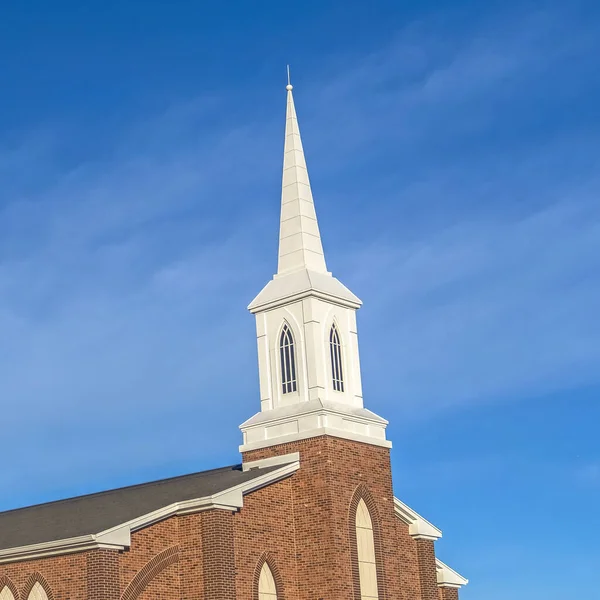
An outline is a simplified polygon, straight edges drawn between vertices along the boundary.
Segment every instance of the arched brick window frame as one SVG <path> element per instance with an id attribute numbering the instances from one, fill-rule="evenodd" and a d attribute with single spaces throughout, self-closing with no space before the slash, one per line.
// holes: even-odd
<path id="1" fill-rule="evenodd" d="M 121 600 L 134 600 L 139 597 L 153 579 L 169 566 L 179 561 L 179 547 L 175 546 L 167 549 L 158 554 L 153 558 L 135 575 L 126 588 L 121 596 Z"/>
<path id="2" fill-rule="evenodd" d="M 27 600 L 37 582 L 39 583 L 45 593 L 48 600 L 54 600 L 54 595 L 51 588 L 45 578 L 41 574 L 36 572 L 29 576 L 26 582 L 21 595 L 21 599 Z"/>
<path id="3" fill-rule="evenodd" d="M 6 576 L 0 576 L 0 595 L 4 589 L 8 588 L 12 594 L 15 600 L 20 600 L 20 596 L 18 590 L 12 580 Z"/>
<path id="4" fill-rule="evenodd" d="M 377 574 L 378 596 L 379 600 L 386 600 L 387 596 L 386 594 L 384 570 L 381 524 L 377 507 L 370 492 L 366 486 L 361 484 L 354 492 L 349 508 L 348 522 L 351 554 L 354 600 L 361 600 L 360 580 L 356 528 L 356 519 L 357 509 L 361 499 L 363 500 L 369 511 L 372 521 L 375 555 Z"/>
<path id="5" fill-rule="evenodd" d="M 253 581 L 253 600 L 259 600 L 259 582 L 262 569 L 265 563 L 267 564 L 273 576 L 275 583 L 277 595 L 277 600 L 285 600 L 283 581 L 280 572 L 275 563 L 272 556 L 267 552 L 265 552 L 258 561 L 254 574 Z"/>

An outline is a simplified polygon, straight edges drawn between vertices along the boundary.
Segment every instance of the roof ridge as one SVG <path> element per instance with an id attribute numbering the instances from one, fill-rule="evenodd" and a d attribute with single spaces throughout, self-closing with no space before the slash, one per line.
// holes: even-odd
<path id="1" fill-rule="evenodd" d="M 42 506 L 54 505 L 75 500 L 94 497 L 119 491 L 164 483 L 197 475 L 210 473 L 219 471 L 234 470 L 237 468 L 241 470 L 242 466 L 240 462 L 236 464 L 180 475 L 134 484 L 122 486 L 105 490 L 58 499 L 6 510 L 7 511 L 0 511 L 0 516 L 15 512 L 38 508 Z"/>

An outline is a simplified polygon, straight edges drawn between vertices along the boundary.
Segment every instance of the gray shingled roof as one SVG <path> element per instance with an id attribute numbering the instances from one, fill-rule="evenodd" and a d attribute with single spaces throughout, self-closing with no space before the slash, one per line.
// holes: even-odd
<path id="1" fill-rule="evenodd" d="M 174 503 L 206 497 L 252 480 L 281 467 L 281 465 L 242 472 L 241 464 L 217 469 L 76 497 L 4 512 L 0 512 L 0 550 L 65 539 L 98 533 Z"/>

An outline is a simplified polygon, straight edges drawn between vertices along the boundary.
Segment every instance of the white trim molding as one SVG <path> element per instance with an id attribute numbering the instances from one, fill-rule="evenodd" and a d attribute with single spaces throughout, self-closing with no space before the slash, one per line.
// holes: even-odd
<path id="1" fill-rule="evenodd" d="M 243 436 L 243 443 L 239 448 L 241 453 L 285 443 L 326 435 L 388 448 L 393 445 L 386 439 L 385 430 L 388 422 L 372 412 L 361 407 L 349 407 L 339 403 L 327 402 L 320 400 L 312 400 L 258 413 L 240 426 Z"/>
<path id="2" fill-rule="evenodd" d="M 262 459 L 246 462 L 242 464 L 243 471 L 248 471 L 257 468 L 263 468 L 296 462 L 300 461 L 300 452 L 294 452 L 288 454 L 270 457 Z"/>
<path id="3" fill-rule="evenodd" d="M 439 587 L 446 587 L 458 589 L 468 584 L 469 580 L 465 578 L 440 560 L 436 558 L 436 565 L 437 583 Z"/>
<path id="4" fill-rule="evenodd" d="M 442 537 L 442 531 L 436 527 L 419 514 L 394 496 L 394 507 L 396 515 L 399 518 L 409 526 L 409 534 L 415 539 L 422 539 L 434 541 Z"/>
<path id="5" fill-rule="evenodd" d="M 299 460 L 288 460 L 282 467 L 251 480 L 206 497 L 174 503 L 98 533 L 83 536 L 0 550 L 0 564 L 42 558 L 56 555 L 73 553 L 102 548 L 122 551 L 131 546 L 131 533 L 172 516 L 196 513 L 213 509 L 236 511 L 242 508 L 244 495 L 288 477 L 298 470 L 300 465 Z"/>
<path id="6" fill-rule="evenodd" d="M 112 531 L 47 542 L 8 549 L 0 550 L 0 564 L 5 563 L 36 559 L 62 554 L 67 554 L 102 548 L 105 549 L 122 550 L 130 545 L 130 530 L 126 527 L 115 527 Z"/>

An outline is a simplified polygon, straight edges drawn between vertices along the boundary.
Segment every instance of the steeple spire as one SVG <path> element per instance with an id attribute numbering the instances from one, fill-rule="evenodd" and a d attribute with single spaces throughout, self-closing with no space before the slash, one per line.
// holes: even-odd
<path id="1" fill-rule="evenodd" d="M 289 81 L 289 66 L 288 68 L 287 104 L 282 187 L 278 268 L 277 275 L 305 269 L 320 273 L 327 273 L 327 269 L 305 160 L 292 91 L 293 87 Z"/>

